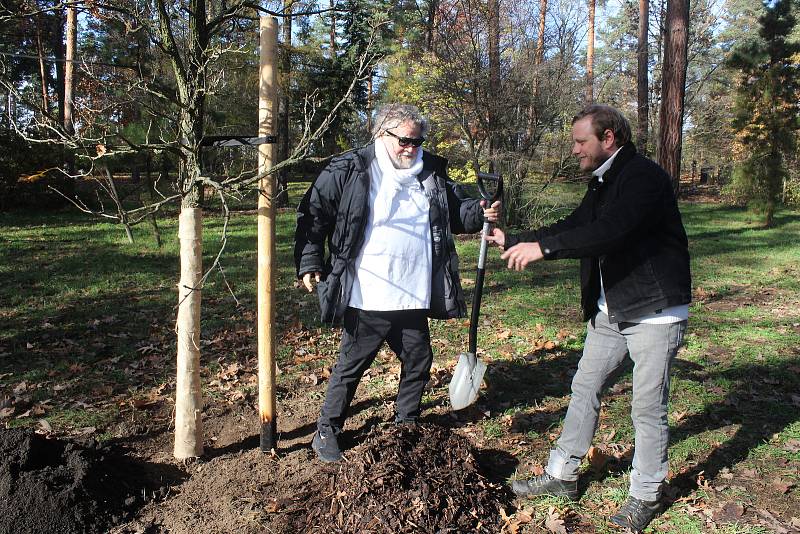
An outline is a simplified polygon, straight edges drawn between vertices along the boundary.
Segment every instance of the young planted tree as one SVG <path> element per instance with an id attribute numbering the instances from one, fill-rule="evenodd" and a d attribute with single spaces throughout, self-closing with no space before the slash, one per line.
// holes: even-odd
<path id="1" fill-rule="evenodd" d="M 765 227 L 772 224 L 776 207 L 779 203 L 784 181 L 787 177 L 786 158 L 794 155 L 800 121 L 798 110 L 798 96 L 800 92 L 800 43 L 789 38 L 797 23 L 791 0 L 778 0 L 765 4 L 766 10 L 759 20 L 758 39 L 752 39 L 735 49 L 729 61 L 730 65 L 742 73 L 737 95 L 733 125 L 737 132 L 736 144 L 739 161 L 734 171 L 732 189 L 740 199 L 747 201 L 752 208 L 762 214 Z"/>

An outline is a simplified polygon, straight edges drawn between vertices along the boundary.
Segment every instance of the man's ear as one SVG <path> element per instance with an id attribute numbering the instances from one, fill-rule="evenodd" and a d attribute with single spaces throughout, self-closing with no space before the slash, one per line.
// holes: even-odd
<path id="1" fill-rule="evenodd" d="M 611 129 L 606 129 L 603 133 L 603 140 L 602 138 L 603 145 L 610 149 L 616 145 L 616 141 L 614 133 Z"/>

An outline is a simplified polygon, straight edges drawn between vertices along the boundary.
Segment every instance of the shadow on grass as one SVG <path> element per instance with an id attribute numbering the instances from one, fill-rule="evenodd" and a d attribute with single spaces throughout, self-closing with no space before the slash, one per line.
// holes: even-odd
<path id="1" fill-rule="evenodd" d="M 671 429 L 670 446 L 706 432 L 737 425 L 735 433 L 696 463 L 684 469 L 669 482 L 676 491 L 675 498 L 686 496 L 698 488 L 697 479 L 701 472 L 706 479 L 712 479 L 724 468 L 730 469 L 750 456 L 753 450 L 770 441 L 774 435 L 800 420 L 800 408 L 793 404 L 792 397 L 800 388 L 800 378 L 783 364 L 748 364 L 714 370 L 689 361 L 677 360 L 673 368 L 674 376 L 709 386 L 719 380 L 731 384 L 725 398 L 707 406 L 705 410 L 686 419 Z M 483 419 L 487 410 L 494 414 L 510 407 L 534 407 L 545 398 L 564 396 L 570 394 L 570 382 L 580 356 L 579 352 L 569 352 L 560 357 L 532 362 L 519 360 L 490 363 L 487 379 L 488 388 L 476 405 L 464 410 L 457 416 L 438 416 L 443 424 L 458 426 Z M 557 410 L 538 411 L 512 423 L 522 434 L 531 431 L 542 435 L 559 424 L 565 413 L 565 408 Z M 593 481 L 601 481 L 610 475 L 630 468 L 630 458 L 610 466 L 608 471 L 586 473 L 581 483 L 584 488 Z M 632 362 L 628 360 L 607 382 L 604 393 L 632 370 Z M 512 469 L 501 472 L 507 477 L 514 473 Z M 623 388 L 613 395 L 630 393 Z"/>
<path id="2" fill-rule="evenodd" d="M 748 457 L 753 450 L 770 441 L 773 436 L 800 420 L 800 408 L 793 404 L 792 397 L 800 388 L 800 380 L 795 372 L 787 371 L 784 364 L 748 364 L 710 372 L 700 367 L 684 368 L 677 371 L 683 378 L 703 383 L 720 379 L 728 381 L 732 384 L 724 399 L 710 405 L 703 411 L 685 419 L 671 431 L 671 445 L 702 433 L 735 425 L 739 426 L 734 434 L 697 463 L 684 470 L 670 481 L 670 485 L 677 490 L 677 497 L 686 496 L 698 487 L 698 475 L 702 472 L 706 479 L 712 479 L 724 468 L 731 468 Z"/>

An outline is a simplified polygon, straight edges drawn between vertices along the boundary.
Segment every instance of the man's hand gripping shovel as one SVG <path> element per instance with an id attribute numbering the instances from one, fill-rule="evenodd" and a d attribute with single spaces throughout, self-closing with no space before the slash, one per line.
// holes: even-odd
<path id="1" fill-rule="evenodd" d="M 467 407 L 476 400 L 486 369 L 486 364 L 477 358 L 477 329 L 485 271 L 485 263 L 488 243 L 485 239 L 481 239 L 477 271 L 470 320 L 468 352 L 460 354 L 449 388 L 450 403 L 453 410 L 460 410 Z M 478 188 L 483 199 L 487 201 L 489 205 L 502 197 L 503 185 L 501 175 L 478 172 L 477 177 Z M 494 193 L 490 194 L 486 191 L 485 181 L 495 183 Z M 492 225 L 489 221 L 485 221 L 483 227 L 483 235 L 488 235 Z"/>

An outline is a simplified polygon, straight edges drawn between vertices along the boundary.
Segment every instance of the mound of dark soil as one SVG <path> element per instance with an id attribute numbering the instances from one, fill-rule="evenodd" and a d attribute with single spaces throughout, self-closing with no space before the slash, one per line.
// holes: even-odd
<path id="1" fill-rule="evenodd" d="M 127 518 L 147 501 L 163 497 L 168 490 L 168 484 L 177 480 L 181 476 L 175 468 L 158 468 L 127 456 L 123 452 L 110 447 L 100 447 L 94 441 L 84 443 L 46 438 L 25 429 L 0 430 L 0 534 L 79 533 L 93 534 L 107 531 L 108 527 Z"/>
<path id="2" fill-rule="evenodd" d="M 295 532 L 353 533 L 458 533 L 499 532 L 501 523 L 500 509 L 504 508 L 510 515 L 513 496 L 506 486 L 490 482 L 482 473 L 468 441 L 447 428 L 430 425 L 394 425 L 374 429 L 362 444 L 347 453 L 342 463 L 324 468 L 321 477 L 304 487 L 306 516 L 297 518 Z"/>

